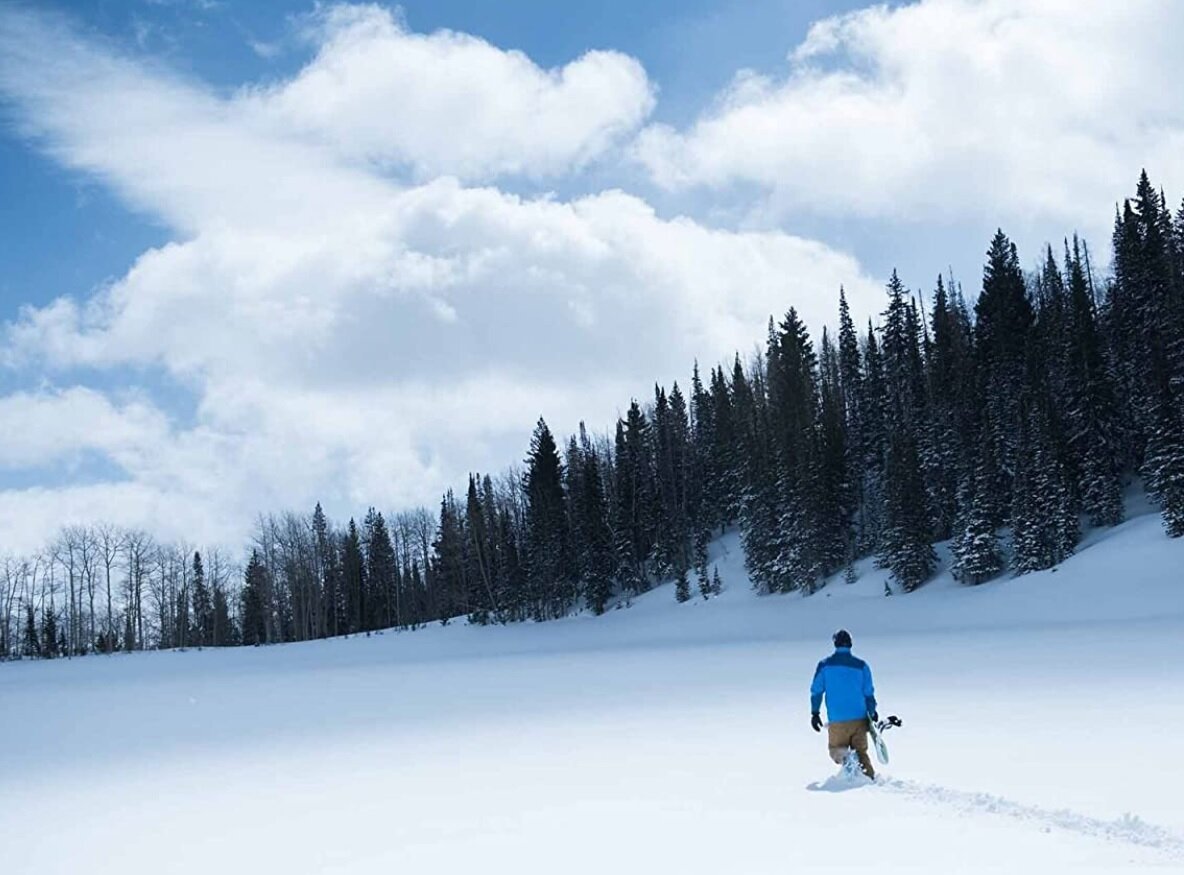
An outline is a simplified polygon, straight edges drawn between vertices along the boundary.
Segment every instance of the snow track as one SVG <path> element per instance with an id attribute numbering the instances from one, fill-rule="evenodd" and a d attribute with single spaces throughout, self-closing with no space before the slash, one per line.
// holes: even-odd
<path id="1" fill-rule="evenodd" d="M 1104 820 L 1065 809 L 1053 810 L 1017 802 L 987 793 L 963 791 L 941 786 L 881 776 L 875 786 L 886 792 L 926 804 L 940 806 L 966 816 L 996 816 L 1018 821 L 1044 831 L 1061 830 L 1083 836 L 1159 850 L 1171 861 L 1184 861 L 1184 837 L 1163 827 L 1146 822 L 1136 815 L 1126 814 L 1113 820 Z"/>

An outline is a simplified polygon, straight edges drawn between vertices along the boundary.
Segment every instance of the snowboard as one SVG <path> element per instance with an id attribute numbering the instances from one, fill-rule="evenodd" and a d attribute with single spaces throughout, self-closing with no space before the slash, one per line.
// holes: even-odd
<path id="1" fill-rule="evenodd" d="M 889 761 L 889 752 L 883 737 L 883 732 L 890 728 L 902 726 L 900 719 L 894 715 L 880 721 L 873 721 L 869 716 L 868 720 L 869 732 L 878 761 L 883 765 L 887 765 Z"/>

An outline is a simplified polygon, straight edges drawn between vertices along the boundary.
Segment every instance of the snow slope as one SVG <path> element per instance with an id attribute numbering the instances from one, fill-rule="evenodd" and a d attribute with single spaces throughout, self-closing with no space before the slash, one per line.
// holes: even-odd
<path id="1" fill-rule="evenodd" d="M 865 564 L 855 585 L 835 582 L 814 596 L 757 597 L 748 590 L 734 536 L 716 543 L 713 555 L 728 588 L 720 598 L 677 605 L 667 585 L 604 617 L 495 628 L 463 626 L 269 648 L 154 654 L 0 665 L 0 870 L 6 873 L 274 872 L 741 873 L 865 871 L 1184 871 L 1184 771 L 1178 750 L 1184 734 L 1184 541 L 1168 541 L 1152 514 L 1097 534 L 1059 570 L 967 589 L 943 575 L 918 593 L 883 598 L 883 575 Z M 853 631 L 857 652 L 873 664 L 883 712 L 901 714 L 906 726 L 889 736 L 893 758 L 879 785 L 852 787 L 836 781 L 821 738 L 810 731 L 807 685 L 839 624 Z"/>

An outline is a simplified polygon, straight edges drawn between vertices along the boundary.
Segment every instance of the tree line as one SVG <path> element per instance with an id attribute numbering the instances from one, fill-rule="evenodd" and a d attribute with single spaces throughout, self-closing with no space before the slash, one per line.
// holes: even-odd
<path id="1" fill-rule="evenodd" d="M 1184 205 L 1174 214 L 1145 173 L 1115 214 L 1110 278 L 1097 280 L 1086 244 L 1075 236 L 1043 251 L 1033 270 L 1023 270 L 1015 246 L 1001 230 L 990 241 L 980 289 L 971 306 L 953 278 L 939 276 L 928 294 L 908 289 L 893 272 L 879 316 L 857 327 L 840 289 L 836 333 L 825 328 L 816 342 L 795 310 L 769 322 L 764 350 L 702 374 L 696 364 L 687 388 L 655 386 L 652 398 L 632 400 L 609 434 L 593 435 L 584 427 L 561 443 L 540 418 L 525 463 L 496 476 L 472 474 L 461 494 L 446 492 L 436 513 L 422 509 L 386 516 L 374 509 L 340 526 L 327 519 L 319 504 L 311 513 L 260 517 L 245 563 L 109 527 L 69 528 L 37 556 L 6 559 L 0 595 L 0 657 L 68 655 L 152 648 L 271 643 L 416 627 L 463 617 L 476 624 L 555 619 L 582 608 L 598 614 L 670 578 L 679 601 L 718 593 L 723 583 L 708 561 L 708 543 L 731 526 L 739 529 L 750 579 L 761 592 L 814 591 L 839 571 L 853 580 L 856 560 L 873 555 L 901 591 L 912 591 L 935 573 L 935 543 L 949 540 L 955 577 L 967 584 L 1052 567 L 1074 552 L 1084 526 L 1112 526 L 1123 520 L 1123 488 L 1137 477 L 1160 508 L 1168 536 L 1184 536 Z"/>

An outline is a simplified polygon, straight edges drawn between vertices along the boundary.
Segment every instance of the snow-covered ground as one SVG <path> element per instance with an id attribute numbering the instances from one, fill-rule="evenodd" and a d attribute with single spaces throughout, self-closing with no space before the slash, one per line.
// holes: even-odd
<path id="1" fill-rule="evenodd" d="M 1184 542 L 1165 539 L 1154 515 L 1097 534 L 1059 570 L 965 589 L 942 576 L 916 594 L 883 597 L 883 576 L 866 564 L 856 584 L 836 582 L 812 597 L 759 598 L 748 591 L 735 538 L 717 542 L 714 555 L 728 590 L 718 599 L 676 605 L 669 585 L 603 617 L 490 629 L 462 626 L 270 648 L 154 654 L 0 666 L 0 864 L 4 873 L 517 873 L 785 873 L 835 870 L 936 872 L 1184 869 Z M 810 730 L 807 686 L 839 625 L 853 631 L 856 652 L 872 663 L 884 713 L 899 713 L 906 725 L 888 736 L 893 757 L 878 786 L 838 786 L 821 737 Z"/>

